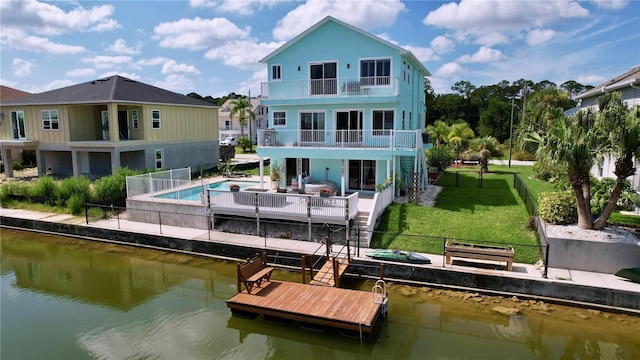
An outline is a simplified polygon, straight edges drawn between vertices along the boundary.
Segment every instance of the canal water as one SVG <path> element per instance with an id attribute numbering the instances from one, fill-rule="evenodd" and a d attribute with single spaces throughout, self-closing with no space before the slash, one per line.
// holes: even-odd
<path id="1" fill-rule="evenodd" d="M 491 297 L 439 289 L 388 284 L 389 313 L 376 339 L 363 342 L 337 333 L 305 329 L 296 324 L 282 325 L 258 319 L 250 320 L 232 317 L 224 301 L 236 294 L 235 263 L 206 258 L 5 229 L 0 229 L 1 273 L 0 323 L 1 329 L 0 359 L 351 359 L 640 359 L 640 317 L 556 305 L 513 298 Z M 300 273 L 276 271 L 272 277 L 279 280 L 300 281 Z M 370 291 L 371 281 L 346 281 L 347 287 Z M 514 315 L 504 315 L 496 311 L 500 307 L 519 312 Z"/>

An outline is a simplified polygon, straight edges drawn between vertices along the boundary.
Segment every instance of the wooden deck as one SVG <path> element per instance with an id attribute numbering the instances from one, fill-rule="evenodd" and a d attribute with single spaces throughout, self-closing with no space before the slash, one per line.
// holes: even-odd
<path id="1" fill-rule="evenodd" d="M 373 294 L 369 292 L 323 286 L 316 286 L 297 283 L 275 281 L 271 281 L 250 295 L 244 291 L 237 294 L 227 301 L 227 306 L 234 312 L 243 312 L 268 316 L 335 328 L 348 330 L 368 334 L 372 332 L 383 309 L 381 304 L 373 302 Z"/>

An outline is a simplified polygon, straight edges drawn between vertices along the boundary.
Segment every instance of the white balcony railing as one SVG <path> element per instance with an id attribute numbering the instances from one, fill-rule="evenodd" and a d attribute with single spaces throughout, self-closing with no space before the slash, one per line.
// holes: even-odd
<path id="1" fill-rule="evenodd" d="M 397 77 L 383 76 L 375 77 L 344 78 L 326 79 L 316 79 L 285 81 L 279 81 L 265 82 L 261 83 L 261 98 L 272 100 L 293 99 L 315 97 L 367 97 L 394 96 L 398 94 L 398 81 Z"/>
<path id="2" fill-rule="evenodd" d="M 398 149 L 414 149 L 417 145 L 417 138 L 421 136 L 421 132 L 417 130 L 306 130 L 288 130 L 267 129 L 258 131 L 258 146 L 265 147 L 298 147 L 363 148 Z"/>

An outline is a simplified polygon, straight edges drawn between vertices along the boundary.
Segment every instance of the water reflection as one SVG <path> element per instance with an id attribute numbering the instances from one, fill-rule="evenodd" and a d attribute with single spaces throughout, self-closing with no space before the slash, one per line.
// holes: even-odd
<path id="1" fill-rule="evenodd" d="M 225 301 L 236 293 L 235 265 L 231 263 L 159 251 L 152 251 L 3 229 L 0 243 L 2 276 L 1 359 L 48 358 L 93 358 L 106 359 L 169 358 L 199 359 L 300 358 L 432 358 L 483 359 L 506 358 L 529 359 L 640 359 L 639 318 L 506 298 L 485 297 L 435 289 L 409 287 L 391 284 L 388 288 L 390 297 L 389 316 L 377 340 L 362 344 L 356 339 L 346 338 L 335 332 L 319 333 L 302 329 L 298 324 L 282 325 L 259 320 L 248 320 L 231 317 Z M 370 291 L 372 284 L 367 281 L 345 281 L 345 286 Z M 274 272 L 274 279 L 300 281 L 299 273 Z M 508 316 L 492 311 L 497 305 L 519 310 L 519 314 Z"/>

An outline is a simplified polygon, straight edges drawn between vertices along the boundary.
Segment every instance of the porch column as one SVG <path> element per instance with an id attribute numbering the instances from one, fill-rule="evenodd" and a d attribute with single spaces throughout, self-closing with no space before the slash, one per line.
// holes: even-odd
<path id="1" fill-rule="evenodd" d="M 107 105 L 108 116 L 109 130 L 109 141 L 116 142 L 120 141 L 119 131 L 118 114 L 118 105 L 111 103 Z M 151 123 L 150 114 L 149 115 L 149 120 L 142 123 L 146 124 Z M 112 161 L 113 159 L 113 152 L 112 154 Z M 113 160 L 112 162 L 112 169 L 113 167 Z"/>
<path id="2" fill-rule="evenodd" d="M 390 168 L 391 164 L 390 160 L 387 160 L 386 163 L 386 176 L 385 180 L 386 179 L 390 178 Z"/>
<path id="3" fill-rule="evenodd" d="M 259 157 L 259 173 L 260 189 L 264 189 L 264 159 L 263 157 Z"/>
<path id="4" fill-rule="evenodd" d="M 114 149 L 110 152 L 111 158 L 111 174 L 115 174 L 117 170 L 120 166 L 120 153 L 118 150 Z M 154 155 L 155 157 L 155 152 Z"/>
<path id="5" fill-rule="evenodd" d="M 47 166 L 45 158 L 45 151 L 41 150 L 36 150 L 36 156 L 38 171 L 39 175 L 48 175 Z"/>
<path id="6" fill-rule="evenodd" d="M 74 177 L 78 177 L 82 174 L 80 174 L 79 165 L 79 158 L 77 150 L 72 150 L 71 153 L 72 169 L 72 173 Z"/>
<path id="7" fill-rule="evenodd" d="M 345 187 L 346 183 L 345 176 L 345 164 L 346 160 L 344 158 L 341 162 L 341 196 L 345 197 Z"/>
<path id="8" fill-rule="evenodd" d="M 4 170 L 6 178 L 10 178 L 13 177 L 13 170 L 12 166 L 13 166 L 12 152 L 10 148 L 8 148 L 2 147 L 1 152 L 2 150 L 2 157 L 4 168 Z"/>

